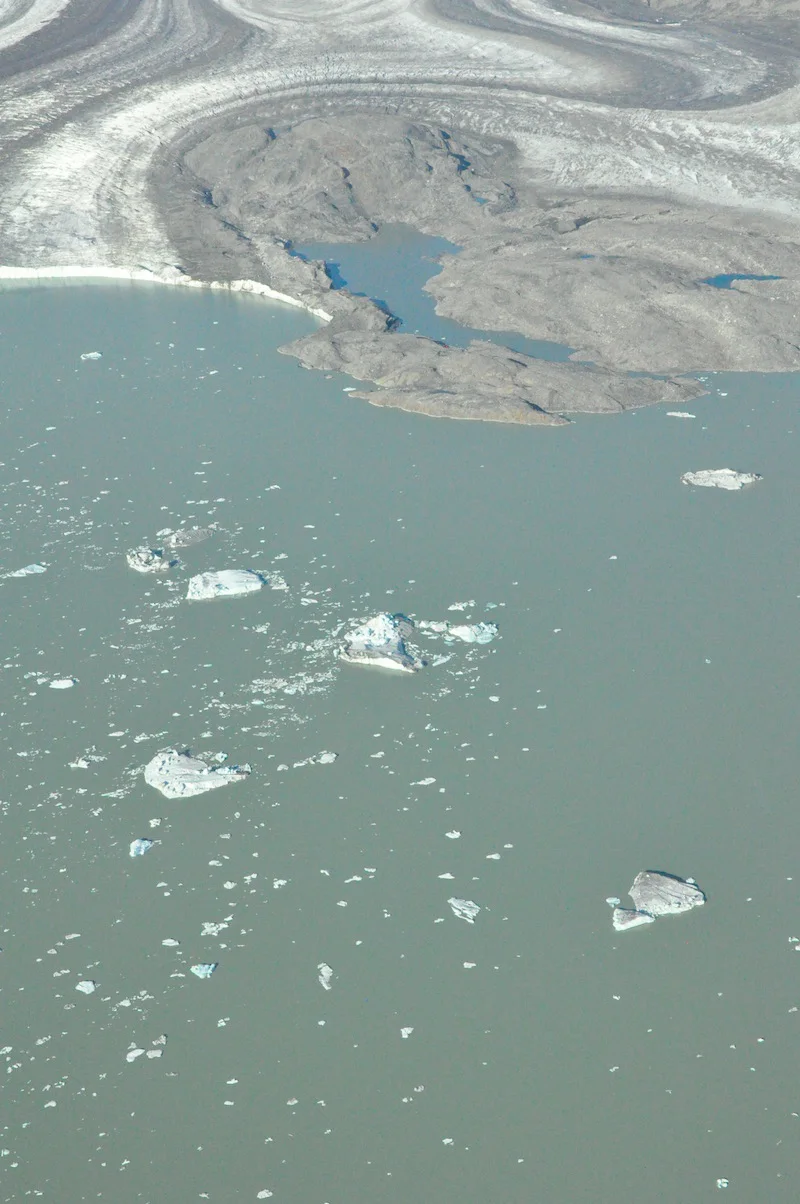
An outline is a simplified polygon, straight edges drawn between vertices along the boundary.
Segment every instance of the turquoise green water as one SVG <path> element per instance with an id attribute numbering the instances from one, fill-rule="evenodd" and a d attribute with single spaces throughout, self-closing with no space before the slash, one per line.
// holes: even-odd
<path id="1" fill-rule="evenodd" d="M 713 377 L 691 420 L 671 419 L 659 408 L 547 430 L 429 420 L 349 400 L 346 379 L 305 372 L 275 347 L 314 328 L 309 317 L 253 299 L 101 284 L 0 293 L 4 434 L 0 473 L 0 571 L 40 561 L 46 574 L 2 582 L 2 1044 L 5 1063 L 0 1199 L 186 1201 L 383 1202 L 605 1204 L 693 1199 L 754 1201 L 794 1199 L 797 1178 L 799 945 L 797 776 L 798 390 L 795 377 Z M 344 624 L 386 608 L 430 618 L 493 619 L 501 636 L 484 648 L 423 643 L 425 653 L 453 657 L 408 677 L 340 665 L 335 657 Z M 139 769 L 159 748 L 176 744 L 252 763 L 250 780 L 195 799 L 168 801 L 144 784 Z M 704 909 L 615 935 L 605 897 L 624 893 L 644 867 L 694 876 L 709 896 Z M 182 567 L 164 580 L 131 573 L 123 553 L 170 525 L 218 523 L 213 539 L 180 552 Z M 289 590 L 193 606 L 183 600 L 190 574 L 229 566 L 281 571 Z M 686 489 L 678 479 L 686 469 L 726 466 L 763 473 L 763 482 L 738 494 Z M 449 896 L 473 899 L 482 909 L 472 926 L 451 914 Z M 165 1033 L 164 1057 L 125 1062 L 129 1044 L 146 1049 Z M 285 769 L 325 748 L 339 753 L 336 763 Z M 143 835 L 159 841 L 142 859 L 129 858 L 128 842 Z M 93 746 L 106 760 L 75 770 L 68 763 Z M 220 963 L 207 982 L 187 971 L 205 961 Z M 335 973 L 329 993 L 316 980 L 323 961 Z M 73 690 L 50 690 L 48 680 L 76 676 Z M 99 984 L 90 997 L 74 990 L 82 978 Z M 204 922 L 229 926 L 201 936 Z"/>

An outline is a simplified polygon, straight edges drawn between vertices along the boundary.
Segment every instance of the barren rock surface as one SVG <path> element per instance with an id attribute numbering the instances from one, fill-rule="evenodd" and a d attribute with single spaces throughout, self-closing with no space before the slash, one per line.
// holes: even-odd
<path id="1" fill-rule="evenodd" d="M 10 268 L 122 269 L 176 282 L 255 281 L 334 320 L 292 349 L 308 366 L 340 367 L 377 386 L 369 400 L 449 416 L 546 423 L 575 410 L 611 410 L 695 395 L 697 386 L 674 376 L 699 369 L 792 370 L 800 366 L 796 325 L 800 169 L 797 0 L 367 0 L 13 0 L 0 15 L 0 264 Z M 464 248 L 429 285 L 442 313 L 486 330 L 509 330 L 569 344 L 581 364 L 542 364 L 477 344 L 460 352 L 397 333 L 377 306 L 333 290 L 323 268 L 289 256 L 291 241 L 368 239 L 382 223 L 399 221 L 448 237 Z M 723 272 L 781 277 L 719 289 L 702 282 Z M 631 370 L 663 374 L 664 382 L 627 376 Z"/>

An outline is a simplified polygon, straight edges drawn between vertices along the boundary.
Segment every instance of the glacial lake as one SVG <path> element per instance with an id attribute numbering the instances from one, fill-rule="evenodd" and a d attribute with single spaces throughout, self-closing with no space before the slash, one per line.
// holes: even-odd
<path id="1" fill-rule="evenodd" d="M 312 317 L 263 300 L 140 285 L 7 286 L 0 294 L 2 401 L 0 572 L 39 562 L 45 573 L 2 580 L 2 992 L 4 1081 L 0 1199 L 150 1203 L 274 1199 L 275 1204 L 531 1204 L 592 1204 L 793 1200 L 797 1192 L 800 897 L 797 710 L 799 580 L 798 377 L 712 375 L 689 420 L 666 417 L 666 406 L 549 429 L 432 420 L 351 400 L 349 378 L 306 372 L 276 347 L 315 328 Z M 419 638 L 429 666 L 411 676 L 340 664 L 336 654 L 349 623 L 388 609 L 427 619 L 498 623 L 499 637 L 483 646 Z M 607 897 L 622 897 L 643 868 L 696 877 L 708 905 L 630 932 L 614 933 Z M 168 800 L 143 782 L 141 767 L 166 746 L 250 762 L 250 779 L 195 798 Z M 205 603 L 185 601 L 188 577 L 207 569 L 250 568 L 282 576 L 289 588 Z M 169 527 L 212 524 L 211 539 L 179 551 L 180 566 L 164 577 L 133 573 L 124 554 Z M 727 466 L 764 475 L 741 493 L 686 488 L 683 471 Z M 472 925 L 453 914 L 448 898 L 472 899 L 481 909 Z M 299 764 L 325 749 L 339 754 L 333 764 Z M 128 855 L 136 837 L 156 842 L 142 858 Z M 197 979 L 190 966 L 217 962 L 211 978 Z"/>

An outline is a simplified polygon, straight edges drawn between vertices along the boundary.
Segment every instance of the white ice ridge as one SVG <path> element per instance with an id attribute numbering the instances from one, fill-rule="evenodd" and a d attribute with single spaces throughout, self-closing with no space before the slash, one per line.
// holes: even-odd
<path id="1" fill-rule="evenodd" d="M 0 280 L 59 280 L 72 278 L 129 280 L 197 288 L 220 290 L 236 293 L 243 293 L 275 300 L 293 307 L 303 309 L 326 322 L 332 320 L 332 315 L 323 309 L 306 305 L 299 299 L 273 289 L 261 282 L 250 279 L 241 279 L 229 281 L 204 281 L 195 279 L 177 270 L 160 272 L 144 268 L 133 268 L 106 266 L 67 265 L 47 267 L 30 267 L 0 266 Z"/>
<path id="2" fill-rule="evenodd" d="M 174 749 L 170 749 L 159 753 L 148 763 L 144 770 L 145 782 L 159 791 L 167 798 L 191 797 L 244 779 L 252 772 L 248 764 L 230 766 L 222 765 L 210 765 L 205 761 Z"/>

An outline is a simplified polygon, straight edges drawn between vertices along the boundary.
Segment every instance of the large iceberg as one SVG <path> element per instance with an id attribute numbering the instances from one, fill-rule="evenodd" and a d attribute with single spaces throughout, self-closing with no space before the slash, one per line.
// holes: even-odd
<path id="1" fill-rule="evenodd" d="M 216 764 L 211 766 L 204 760 L 190 755 L 187 751 L 181 752 L 174 749 L 159 752 L 147 765 L 144 770 L 145 782 L 170 799 L 195 796 L 244 779 L 252 772 L 248 764 L 229 766 Z"/>
<path id="2" fill-rule="evenodd" d="M 413 632 L 413 623 L 405 615 L 384 613 L 376 616 L 349 632 L 340 656 L 348 663 L 368 665 L 413 673 L 423 666 L 424 662 L 410 653 L 404 641 Z"/>
<path id="3" fill-rule="evenodd" d="M 676 876 L 657 871 L 645 871 L 638 873 L 629 892 L 636 910 L 615 906 L 612 918 L 614 928 L 619 931 L 649 923 L 663 916 L 679 914 L 706 903 L 706 896 L 692 879 L 685 880 Z"/>
<path id="4" fill-rule="evenodd" d="M 262 588 L 266 582 L 263 576 L 254 570 L 229 569 L 220 571 L 209 571 L 193 577 L 189 581 L 186 596 L 188 600 L 202 600 L 221 597 L 237 597 L 256 592 Z"/>
<path id="5" fill-rule="evenodd" d="M 690 471 L 683 474 L 681 478 L 682 483 L 702 487 L 714 487 L 729 490 L 739 490 L 745 486 L 750 485 L 762 479 L 761 475 L 754 473 L 743 473 L 727 468 L 722 469 Z"/>

